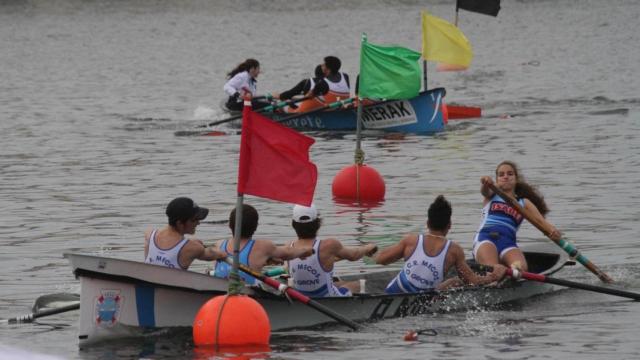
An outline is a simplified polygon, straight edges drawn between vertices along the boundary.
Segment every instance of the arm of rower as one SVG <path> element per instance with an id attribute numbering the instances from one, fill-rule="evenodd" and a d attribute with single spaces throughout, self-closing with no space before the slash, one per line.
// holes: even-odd
<path id="1" fill-rule="evenodd" d="M 355 261 L 360 259 L 366 255 L 373 255 L 377 250 L 377 246 L 374 244 L 369 244 L 358 246 L 352 246 L 348 247 L 344 246 L 338 241 L 336 239 L 336 245 L 333 245 L 338 249 L 335 253 L 336 260 L 340 260 L 343 259 L 351 261 Z"/>
<path id="2" fill-rule="evenodd" d="M 152 231 L 154 230 L 150 229 L 147 229 L 145 232 L 144 237 L 145 237 L 144 254 L 145 261 L 148 255 L 149 247 L 149 243 Z"/>
<path id="3" fill-rule="evenodd" d="M 457 244 L 453 243 L 449 251 L 454 258 L 456 270 L 460 279 L 467 285 L 478 285 L 487 284 L 498 280 L 504 275 L 503 266 L 497 265 L 492 273 L 482 276 L 478 275 L 470 268 L 466 262 L 462 248 Z M 502 275 L 499 274 L 502 270 Z"/>
<path id="4" fill-rule="evenodd" d="M 236 92 L 239 92 L 239 88 L 242 86 L 242 82 L 243 82 L 242 78 L 236 74 L 236 76 L 235 76 L 230 79 L 225 83 L 224 88 L 225 93 L 229 96 L 233 96 Z"/>
<path id="5" fill-rule="evenodd" d="M 377 264 L 386 265 L 390 264 L 404 258 L 406 249 L 409 245 L 415 241 L 416 235 L 414 234 L 406 234 L 400 241 L 395 244 L 388 247 L 380 251 L 380 253 L 376 256 L 375 260 Z"/>
<path id="6" fill-rule="evenodd" d="M 278 246 L 272 245 L 273 247 L 270 252 L 270 258 L 272 259 L 289 260 L 297 258 L 303 258 L 309 256 L 313 253 L 313 247 L 300 247 L 282 246 Z"/>
<path id="7" fill-rule="evenodd" d="M 554 225 L 547 221 L 543 215 L 539 211 L 535 205 L 532 202 L 525 198 L 524 201 L 524 208 L 529 211 L 532 216 L 534 220 L 543 225 L 547 232 L 545 235 L 551 236 L 552 240 L 559 241 L 561 238 L 561 234 Z"/>
<path id="8" fill-rule="evenodd" d="M 494 193 L 489 187 L 489 185 L 493 185 L 493 180 L 488 176 L 482 176 L 480 180 L 481 180 L 481 186 L 480 191 L 482 195 L 483 195 L 485 199 L 490 199 L 493 197 Z"/>
<path id="9" fill-rule="evenodd" d="M 286 91 L 282 92 L 279 96 L 280 100 L 287 100 L 292 98 L 293 96 L 303 94 L 307 92 L 308 92 L 309 88 L 310 88 L 309 79 L 304 79 L 297 84 L 292 88 Z"/>

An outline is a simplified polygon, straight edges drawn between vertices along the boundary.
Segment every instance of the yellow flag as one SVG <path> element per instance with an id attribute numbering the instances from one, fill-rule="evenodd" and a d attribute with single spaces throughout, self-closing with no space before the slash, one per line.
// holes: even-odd
<path id="1" fill-rule="evenodd" d="M 455 65 L 466 68 L 470 65 L 473 55 L 471 45 L 463 33 L 454 25 L 440 18 L 431 15 L 426 12 L 422 12 L 422 22 L 423 44 L 422 54 L 424 59 L 451 65 Z"/>

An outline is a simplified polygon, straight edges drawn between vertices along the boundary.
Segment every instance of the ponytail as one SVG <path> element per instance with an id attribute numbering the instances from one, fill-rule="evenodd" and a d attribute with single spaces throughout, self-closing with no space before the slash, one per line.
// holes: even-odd
<path id="1" fill-rule="evenodd" d="M 259 62 L 257 60 L 250 58 L 251 59 L 247 59 L 243 62 L 238 65 L 231 71 L 227 74 L 227 78 L 229 79 L 233 77 L 237 74 L 241 72 L 248 71 L 252 68 L 256 68 L 260 66 Z"/>

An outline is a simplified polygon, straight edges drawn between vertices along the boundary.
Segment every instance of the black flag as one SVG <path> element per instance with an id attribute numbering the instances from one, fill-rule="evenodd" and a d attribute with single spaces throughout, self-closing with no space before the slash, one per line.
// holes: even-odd
<path id="1" fill-rule="evenodd" d="M 457 0 L 456 11 L 459 9 L 463 9 L 471 12 L 475 12 L 492 16 L 497 16 L 500 9 L 500 0 Z"/>

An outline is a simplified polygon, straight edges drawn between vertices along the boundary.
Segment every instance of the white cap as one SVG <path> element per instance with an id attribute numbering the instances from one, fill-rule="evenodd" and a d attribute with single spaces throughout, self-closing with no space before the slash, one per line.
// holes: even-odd
<path id="1" fill-rule="evenodd" d="M 308 207 L 300 205 L 295 205 L 293 208 L 293 215 L 292 219 L 299 223 L 308 223 L 313 221 L 318 218 L 318 212 L 314 204 L 310 204 L 312 206 Z"/>

